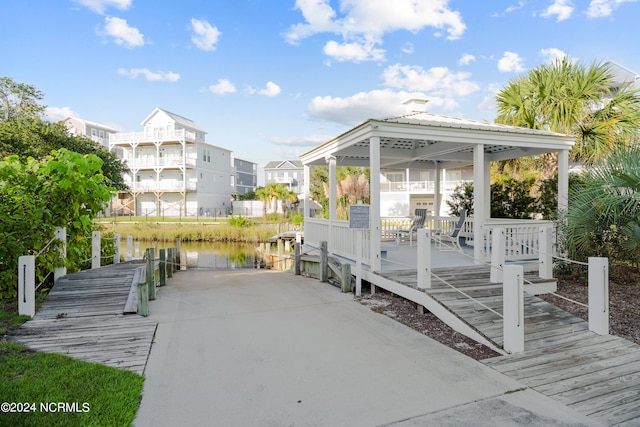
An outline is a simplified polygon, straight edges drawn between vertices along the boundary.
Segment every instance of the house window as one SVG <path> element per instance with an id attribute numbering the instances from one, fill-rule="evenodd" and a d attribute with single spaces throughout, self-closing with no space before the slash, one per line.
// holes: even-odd
<path id="1" fill-rule="evenodd" d="M 207 162 L 211 162 L 211 155 L 210 150 L 207 150 Z"/>
<path id="2" fill-rule="evenodd" d="M 92 128 L 91 131 L 91 136 L 97 136 L 97 130 Z"/>

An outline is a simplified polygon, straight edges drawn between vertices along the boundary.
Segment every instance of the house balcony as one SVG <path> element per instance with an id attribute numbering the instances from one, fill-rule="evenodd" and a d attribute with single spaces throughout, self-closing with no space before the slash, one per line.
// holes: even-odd
<path id="1" fill-rule="evenodd" d="M 173 192 L 192 191 L 196 191 L 198 185 L 194 182 L 170 181 L 162 181 L 158 182 L 154 181 L 143 181 L 139 182 L 134 182 L 129 184 L 131 192 Z"/>
<path id="2" fill-rule="evenodd" d="M 198 138 L 195 132 L 192 132 L 181 129 L 182 130 L 168 131 L 142 132 L 130 132 L 113 134 L 109 135 L 109 143 L 111 147 L 119 145 L 124 146 L 132 145 L 142 143 L 152 143 L 173 141 L 198 142 L 204 142 L 204 138 Z"/>
<path id="3" fill-rule="evenodd" d="M 400 193 L 400 192 L 416 194 L 433 194 L 435 191 L 435 181 L 413 181 L 391 182 L 381 182 L 380 185 L 381 192 L 386 193 Z M 472 180 L 456 180 L 454 181 L 441 181 L 441 191 L 448 192 L 453 192 L 458 187 L 466 183 L 472 183 Z"/>
<path id="4" fill-rule="evenodd" d="M 142 157 L 144 158 L 124 159 L 127 163 L 128 167 L 132 169 L 144 169 L 167 168 L 174 168 L 176 169 L 186 167 L 191 168 L 195 168 L 196 164 L 196 157 L 189 157 L 185 159 L 178 157 L 164 157 L 159 158 L 153 157 Z"/>

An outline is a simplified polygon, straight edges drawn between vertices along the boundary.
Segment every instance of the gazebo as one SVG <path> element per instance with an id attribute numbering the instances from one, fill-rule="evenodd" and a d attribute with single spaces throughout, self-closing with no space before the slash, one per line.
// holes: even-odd
<path id="1" fill-rule="evenodd" d="M 305 244 L 313 244 L 323 240 L 328 241 L 329 252 L 355 260 L 356 250 L 372 271 L 379 271 L 381 267 L 381 239 L 383 232 L 380 213 L 380 170 L 386 168 L 435 169 L 435 212 L 439 212 L 440 170 L 447 168 L 455 168 L 472 165 L 474 186 L 474 214 L 472 218 L 472 238 L 474 242 L 474 258 L 480 260 L 483 256 L 483 245 L 477 243 L 487 240 L 485 232 L 491 220 L 490 209 L 490 162 L 548 153 L 558 153 L 558 211 L 566 210 L 568 201 L 569 151 L 574 143 L 574 138 L 563 134 L 430 114 L 424 111 L 424 100 L 408 100 L 407 115 L 381 119 L 370 119 L 344 133 L 305 153 L 301 157 L 304 168 L 305 197 L 309 197 L 310 169 L 315 166 L 329 165 L 329 220 L 311 218 L 308 209 L 304 208 L 305 224 Z M 363 247 L 357 249 L 355 235 L 348 227 L 348 222 L 336 220 L 336 166 L 357 166 L 370 167 L 370 230 L 363 242 Z"/>

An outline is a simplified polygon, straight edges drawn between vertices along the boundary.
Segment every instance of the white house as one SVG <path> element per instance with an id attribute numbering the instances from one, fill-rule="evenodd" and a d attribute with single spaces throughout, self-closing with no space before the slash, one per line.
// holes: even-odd
<path id="1" fill-rule="evenodd" d="M 119 203 L 113 210 L 122 214 L 165 216 L 209 216 L 226 214 L 230 208 L 230 198 L 232 186 L 231 150 L 210 144 L 205 141 L 206 132 L 192 120 L 156 107 L 153 112 L 142 121 L 143 131 L 110 135 L 109 147 L 122 149 L 122 158 L 127 164 L 129 171 L 125 177 L 125 182 L 129 185 L 130 191 L 119 194 Z"/>
<path id="2" fill-rule="evenodd" d="M 109 149 L 109 136 L 115 134 L 119 131 L 110 126 L 76 117 L 67 117 L 64 122 L 70 135 L 86 137 L 106 148 Z"/>

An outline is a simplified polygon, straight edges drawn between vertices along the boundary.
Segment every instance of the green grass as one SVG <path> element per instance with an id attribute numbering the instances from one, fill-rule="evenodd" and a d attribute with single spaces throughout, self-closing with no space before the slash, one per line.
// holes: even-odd
<path id="1" fill-rule="evenodd" d="M 140 402 L 144 378 L 132 372 L 73 359 L 62 355 L 29 351 L 19 344 L 4 340 L 0 342 L 0 394 L 2 402 L 35 403 L 35 412 L 23 413 L 0 413 L 0 426 L 130 426 L 134 419 Z M 59 411 L 46 413 L 40 405 L 60 402 L 68 404 L 73 410 L 69 412 Z"/>

